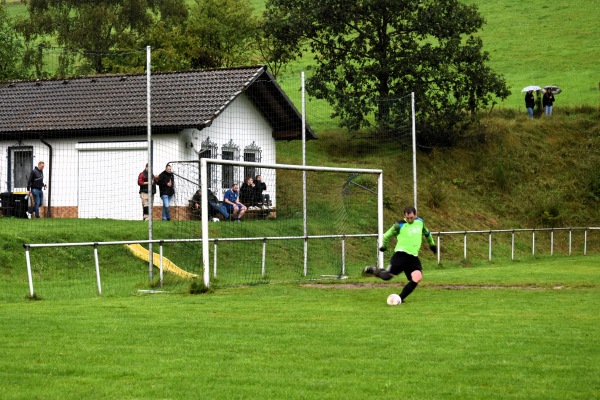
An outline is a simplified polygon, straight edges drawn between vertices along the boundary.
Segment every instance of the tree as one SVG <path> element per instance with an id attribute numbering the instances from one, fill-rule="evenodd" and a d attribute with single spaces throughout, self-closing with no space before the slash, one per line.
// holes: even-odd
<path id="1" fill-rule="evenodd" d="M 285 68 L 286 64 L 301 56 L 301 53 L 297 46 L 280 40 L 268 30 L 268 28 L 264 21 L 261 21 L 258 28 L 255 33 L 255 44 L 257 49 L 260 54 L 262 62 L 266 64 L 269 70 L 276 79 L 281 71 Z"/>
<path id="2" fill-rule="evenodd" d="M 138 41 L 157 20 L 168 21 L 180 21 L 188 16 L 184 0 L 100 0 L 96 1 L 82 0 L 30 0 L 28 6 L 29 17 L 18 23 L 19 29 L 30 44 L 38 40 L 42 41 L 49 36 L 54 37 L 58 45 L 74 52 L 81 51 L 95 73 L 110 72 L 112 66 L 105 65 L 105 55 L 116 49 L 131 49 L 140 47 Z M 74 62 L 69 55 L 60 59 L 63 64 Z"/>
<path id="3" fill-rule="evenodd" d="M 371 125 L 372 115 L 377 126 L 385 129 L 403 114 L 392 108 L 388 100 L 415 91 L 419 128 L 427 132 L 428 144 L 451 144 L 450 131 L 462 121 L 467 113 L 473 113 L 493 102 L 495 98 L 505 99 L 509 94 L 504 79 L 485 66 L 489 56 L 481 50 L 481 40 L 472 36 L 485 24 L 476 6 L 464 4 L 457 0 L 359 0 L 355 1 L 335 0 L 267 0 L 265 13 L 266 29 L 289 48 L 300 50 L 305 42 L 314 55 L 316 66 L 314 74 L 307 79 L 307 88 L 310 94 L 330 102 L 346 127 L 354 129 Z"/>
<path id="4" fill-rule="evenodd" d="M 258 19 L 253 15 L 254 10 L 247 0 L 196 0 L 190 11 L 190 18 L 187 29 L 187 36 L 193 39 L 188 50 L 193 68 L 212 67 L 229 67 L 250 62 L 255 52 L 255 33 L 258 27 Z"/>
<path id="5" fill-rule="evenodd" d="M 12 24 L 12 22 L 5 10 L 4 6 L 0 5 L 0 80 L 6 80 L 19 78 L 23 78 L 20 66 L 21 55 L 23 51 L 23 45 L 20 40 L 17 33 Z"/>

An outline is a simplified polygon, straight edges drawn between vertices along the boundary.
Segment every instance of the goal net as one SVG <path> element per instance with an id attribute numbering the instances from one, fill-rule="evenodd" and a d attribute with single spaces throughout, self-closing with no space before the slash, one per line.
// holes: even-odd
<path id="1" fill-rule="evenodd" d="M 348 168 L 334 168 L 276 164 L 270 165 L 248 162 L 211 159 L 202 159 L 198 161 L 171 161 L 173 172 L 178 179 L 177 204 L 188 203 L 188 209 L 172 225 L 172 236 L 202 239 L 196 242 L 179 243 L 177 252 L 168 256 L 177 265 L 177 259 L 186 260 L 183 269 L 198 272 L 206 286 L 217 287 L 318 279 L 336 279 L 359 274 L 364 265 L 377 263 L 378 236 L 382 230 L 379 217 L 382 206 L 380 195 L 382 175 L 380 170 Z M 223 199 L 230 198 L 231 192 L 238 195 L 238 201 L 245 206 L 236 212 Z M 262 191 L 256 189 L 261 181 L 264 185 Z"/>

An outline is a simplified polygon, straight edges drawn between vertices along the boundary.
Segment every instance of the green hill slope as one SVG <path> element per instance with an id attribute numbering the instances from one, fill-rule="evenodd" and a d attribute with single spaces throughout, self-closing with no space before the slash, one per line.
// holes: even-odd
<path id="1" fill-rule="evenodd" d="M 433 230 L 497 229 L 584 226 L 600 225 L 600 112 L 589 109 L 580 111 L 574 110 L 545 119 L 528 120 L 523 114 L 515 111 L 497 112 L 483 118 L 479 124 L 471 128 L 459 146 L 449 149 L 436 149 L 418 154 L 418 207 L 421 215 L 426 216 Z M 362 139 L 350 134 L 330 132 L 322 134 L 318 140 L 307 143 L 307 164 L 355 166 L 365 168 L 382 168 L 384 172 L 386 204 L 390 206 L 386 211 L 386 224 L 396 220 L 405 205 L 412 204 L 412 170 L 410 149 L 394 153 L 383 147 L 362 148 L 359 153 L 357 143 Z M 290 142 L 278 144 L 278 163 L 301 163 L 299 143 Z"/>

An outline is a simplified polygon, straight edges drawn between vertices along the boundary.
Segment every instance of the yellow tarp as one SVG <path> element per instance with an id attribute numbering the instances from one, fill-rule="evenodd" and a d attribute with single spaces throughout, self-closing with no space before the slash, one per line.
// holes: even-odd
<path id="1" fill-rule="evenodd" d="M 169 272 L 185 278 L 193 278 L 198 277 L 198 275 L 187 272 L 178 267 L 174 264 L 170 260 L 163 256 L 163 271 Z M 137 257 L 147 262 L 149 261 L 149 251 L 139 244 L 130 244 L 125 246 Z M 156 253 L 153 253 L 153 265 L 160 268 L 160 255 Z"/>

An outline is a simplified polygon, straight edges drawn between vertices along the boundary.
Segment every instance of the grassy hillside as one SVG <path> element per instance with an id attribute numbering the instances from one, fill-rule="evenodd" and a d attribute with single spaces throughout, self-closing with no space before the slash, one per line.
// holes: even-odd
<path id="1" fill-rule="evenodd" d="M 485 51 L 489 52 L 491 57 L 490 66 L 498 73 L 504 76 L 512 93 L 506 101 L 495 107 L 504 108 L 515 108 L 524 111 L 524 103 L 521 88 L 530 85 L 557 85 L 564 90 L 556 98 L 555 108 L 567 106 L 589 105 L 598 106 L 600 99 L 600 67 L 597 55 L 600 51 L 600 24 L 596 23 L 600 15 L 600 0 L 576 0 L 568 3 L 537 0 L 526 2 L 515 0 L 489 1 L 482 0 L 467 0 L 466 3 L 476 4 L 487 23 L 478 34 L 483 39 Z M 312 60 L 309 54 L 302 59 L 290 65 L 284 76 L 297 75 L 302 70 L 309 71 Z"/>
<path id="2" fill-rule="evenodd" d="M 500 107 L 523 109 L 523 97 L 520 92 L 523 87 L 533 84 L 543 86 L 552 84 L 560 86 L 564 91 L 557 97 L 555 105 L 557 109 L 566 106 L 591 105 L 598 106 L 600 98 L 600 66 L 597 56 L 600 52 L 600 26 L 597 22 L 600 16 L 600 0 L 576 0 L 568 2 L 550 2 L 542 0 L 535 0 L 524 2 L 517 0 L 488 1 L 483 0 L 464 0 L 478 6 L 487 23 L 479 34 L 484 39 L 484 49 L 491 54 L 491 66 L 499 73 L 505 76 L 513 94 Z M 309 54 L 302 59 L 290 65 L 285 75 L 296 77 L 301 70 L 307 70 L 313 61 Z M 22 15 L 26 12 L 25 5 L 19 2 L 8 2 L 7 8 L 10 15 Z M 264 0 L 250 0 L 250 4 L 260 12 L 264 9 Z"/>
<path id="3" fill-rule="evenodd" d="M 597 55 L 600 50 L 600 25 L 597 21 L 600 16 L 600 0 L 576 0 L 568 2 L 550 2 L 538 0 L 524 2 L 516 0 L 488 1 L 484 0 L 467 0 L 464 2 L 477 4 L 487 23 L 479 34 L 484 42 L 484 49 L 491 54 L 491 66 L 498 72 L 504 75 L 511 88 L 512 94 L 505 102 L 504 106 L 524 108 L 523 97 L 520 92 L 523 87 L 530 85 L 558 85 L 564 90 L 558 97 L 555 106 L 588 104 L 597 105 L 600 98 L 600 67 Z"/>
<path id="4" fill-rule="evenodd" d="M 491 229 L 584 226 L 600 225 L 600 114 L 596 109 L 572 109 L 547 119 L 530 120 L 518 111 L 502 111 L 483 117 L 479 123 L 472 126 L 460 145 L 451 149 L 436 149 L 418 154 L 418 204 L 421 215 L 426 216 L 434 230 Z M 384 169 L 386 203 L 397 209 L 387 209 L 386 224 L 396 219 L 401 208 L 412 203 L 412 175 L 410 150 L 393 152 L 384 147 L 358 148 L 362 138 L 343 133 L 323 133 L 319 139 L 308 143 L 309 163 L 327 165 L 343 165 Z M 279 163 L 299 163 L 300 143 L 280 143 L 278 150 Z"/>

